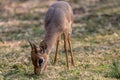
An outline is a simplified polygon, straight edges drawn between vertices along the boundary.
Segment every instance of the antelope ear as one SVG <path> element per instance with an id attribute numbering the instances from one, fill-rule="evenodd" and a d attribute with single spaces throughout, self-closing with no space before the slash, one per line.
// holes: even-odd
<path id="1" fill-rule="evenodd" d="M 36 47 L 37 49 L 36 45 L 29 40 L 28 41 L 31 47 L 32 51 L 36 51 L 34 52 L 37 53 L 37 51 Z"/>
<path id="2" fill-rule="evenodd" d="M 42 48 L 42 50 L 44 53 L 47 48 L 47 44 L 43 41 L 41 43 L 40 41 L 40 46 L 38 47 Z"/>
<path id="3" fill-rule="evenodd" d="M 28 41 L 30 45 L 32 50 L 33 50 L 34 46 L 33 48 L 33 44 L 29 39 Z"/>

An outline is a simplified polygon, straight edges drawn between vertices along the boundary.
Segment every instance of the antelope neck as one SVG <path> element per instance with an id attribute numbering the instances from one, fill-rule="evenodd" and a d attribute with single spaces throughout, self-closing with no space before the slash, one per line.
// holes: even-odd
<path id="1" fill-rule="evenodd" d="M 54 46 L 56 42 L 58 35 L 58 33 L 53 33 L 55 32 L 47 34 L 46 33 L 44 40 L 43 40 L 47 45 L 47 53 L 50 54 L 52 50 L 52 49 Z"/>

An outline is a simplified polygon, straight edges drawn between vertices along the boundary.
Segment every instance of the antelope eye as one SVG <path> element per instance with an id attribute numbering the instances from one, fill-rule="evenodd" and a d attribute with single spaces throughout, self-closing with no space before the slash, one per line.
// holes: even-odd
<path id="1" fill-rule="evenodd" d="M 41 66 L 44 60 L 45 59 L 41 58 L 39 60 L 39 66 Z"/>

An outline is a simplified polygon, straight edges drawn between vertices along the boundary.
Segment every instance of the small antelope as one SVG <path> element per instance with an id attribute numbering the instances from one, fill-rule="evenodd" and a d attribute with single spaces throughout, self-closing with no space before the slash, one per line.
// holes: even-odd
<path id="1" fill-rule="evenodd" d="M 47 64 L 49 59 L 48 59 L 52 49 L 56 42 L 56 49 L 54 61 L 54 64 L 56 64 L 58 54 L 59 42 L 61 38 L 61 35 L 65 36 L 64 37 L 64 46 L 66 54 L 67 69 L 69 69 L 68 56 L 68 44 L 70 49 L 71 61 L 73 66 L 75 65 L 74 62 L 73 54 L 72 50 L 71 39 L 70 41 L 70 36 L 69 36 L 72 30 L 72 27 L 71 27 L 73 20 L 73 12 L 71 7 L 67 2 L 61 1 L 57 1 L 57 2 L 51 5 L 48 10 L 45 16 L 45 20 L 44 21 L 45 25 L 44 25 L 46 33 L 44 38 L 42 42 L 41 41 L 39 47 L 38 47 L 33 43 L 29 41 L 32 51 L 31 52 L 31 56 L 32 62 L 34 66 L 34 72 L 35 74 L 39 74 L 43 72 L 45 69 L 46 71 Z"/>

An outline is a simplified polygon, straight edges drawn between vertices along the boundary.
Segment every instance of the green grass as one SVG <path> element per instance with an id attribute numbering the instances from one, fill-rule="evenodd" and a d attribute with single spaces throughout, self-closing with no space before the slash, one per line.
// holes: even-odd
<path id="1" fill-rule="evenodd" d="M 30 12 L 24 15 L 22 14 L 16 14 L 12 15 L 13 17 L 0 16 L 3 19 L 0 19 L 0 20 L 4 22 L 4 18 L 8 20 L 10 19 L 10 20 L 14 19 L 20 21 L 22 21 L 18 24 L 8 24 L 6 20 L 5 21 L 6 23 L 1 26 L 0 27 L 0 80 L 119 80 L 120 78 L 120 73 L 119 69 L 120 65 L 119 61 L 120 59 L 120 22 L 120 16 L 117 10 L 113 13 L 111 10 L 109 14 L 105 14 L 109 8 L 102 8 L 102 10 L 97 10 L 102 13 L 101 15 L 97 14 L 97 11 L 92 15 L 86 16 L 80 19 L 81 23 L 86 24 L 82 26 L 78 25 L 73 25 L 73 32 L 71 36 L 72 38 L 73 51 L 74 55 L 75 63 L 75 67 L 71 66 L 70 55 L 69 53 L 69 59 L 70 69 L 68 72 L 66 69 L 66 61 L 65 54 L 63 48 L 63 42 L 61 39 L 60 49 L 57 64 L 53 65 L 55 49 L 54 47 L 53 51 L 50 56 L 50 60 L 48 64 L 48 68 L 47 71 L 42 74 L 38 75 L 33 75 L 34 72 L 32 63 L 30 55 L 31 49 L 29 44 L 26 39 L 30 39 L 38 43 L 43 39 L 45 32 L 43 28 L 42 27 L 44 23 L 43 24 L 43 20 L 39 19 L 41 18 L 43 13 L 39 15 L 39 11 L 34 14 Z M 117 62 L 112 62 L 117 59 Z M 78 0 L 74 0 L 72 1 L 76 1 Z M 28 21 L 27 23 L 24 21 Z M 73 23 L 76 24 L 78 23 Z"/>
<path id="2" fill-rule="evenodd" d="M 120 62 L 118 61 L 113 61 L 111 65 L 109 66 L 109 70 L 107 74 L 107 77 L 110 77 L 120 79 Z"/>
<path id="3" fill-rule="evenodd" d="M 41 14 L 30 13 L 28 14 L 23 14 L 25 15 L 21 14 L 16 14 L 17 19 L 22 20 L 37 20 L 41 19 Z"/>

